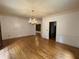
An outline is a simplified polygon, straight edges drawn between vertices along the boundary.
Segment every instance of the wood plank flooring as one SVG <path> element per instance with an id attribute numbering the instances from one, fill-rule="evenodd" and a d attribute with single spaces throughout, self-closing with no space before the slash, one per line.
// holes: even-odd
<path id="1" fill-rule="evenodd" d="M 4 43 L 5 49 L 7 46 L 7 49 L 5 52 L 6 53 L 7 50 L 8 52 L 9 54 L 9 58 L 7 59 L 79 59 L 79 49 L 74 47 L 69 46 L 58 43 L 54 42 L 56 41 L 51 40 L 47 40 L 42 38 L 38 36 L 31 36 L 29 37 L 19 38 L 7 40 L 8 41 L 4 41 L 5 45 Z"/>

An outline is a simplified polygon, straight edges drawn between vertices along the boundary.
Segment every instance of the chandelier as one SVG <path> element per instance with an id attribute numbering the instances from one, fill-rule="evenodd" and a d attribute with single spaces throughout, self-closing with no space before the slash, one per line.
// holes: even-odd
<path id="1" fill-rule="evenodd" d="M 36 19 L 33 15 L 33 14 L 35 10 L 32 10 L 32 16 L 30 17 L 28 22 L 31 24 L 37 24 L 37 20 Z"/>

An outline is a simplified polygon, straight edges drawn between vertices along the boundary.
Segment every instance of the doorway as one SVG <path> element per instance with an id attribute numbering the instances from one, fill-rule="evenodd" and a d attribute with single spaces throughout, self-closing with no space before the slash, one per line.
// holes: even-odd
<path id="1" fill-rule="evenodd" d="M 1 23 L 0 25 L 0 49 L 1 49 L 3 45 L 2 42 L 2 38 L 1 27 Z"/>
<path id="2" fill-rule="evenodd" d="M 56 39 L 56 21 L 54 22 L 49 22 L 49 39 L 57 40 Z"/>
<path id="3" fill-rule="evenodd" d="M 37 36 L 41 36 L 41 24 L 36 24 L 36 34 Z"/>

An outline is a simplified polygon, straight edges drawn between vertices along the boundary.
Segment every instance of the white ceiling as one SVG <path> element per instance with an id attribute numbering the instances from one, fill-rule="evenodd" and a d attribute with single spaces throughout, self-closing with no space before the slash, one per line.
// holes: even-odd
<path id="1" fill-rule="evenodd" d="M 0 12 L 6 14 L 11 14 L 23 16 L 31 16 L 32 14 L 32 10 L 36 10 L 35 11 L 33 15 L 37 17 L 41 17 L 52 14 L 66 10 L 69 10 L 75 8 L 79 8 L 79 0 L 0 0 Z"/>

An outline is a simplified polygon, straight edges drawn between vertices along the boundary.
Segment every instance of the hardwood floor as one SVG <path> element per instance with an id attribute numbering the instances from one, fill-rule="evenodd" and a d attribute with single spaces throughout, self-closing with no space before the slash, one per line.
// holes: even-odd
<path id="1" fill-rule="evenodd" d="M 6 59 L 79 59 L 79 49 L 74 47 L 69 46 L 58 43 L 54 42 L 56 41 L 51 40 L 47 40 L 42 38 L 38 36 L 29 36 L 31 37 L 26 37 L 22 38 L 12 39 L 4 41 L 5 45 L 4 43 L 5 48 L 6 48 L 8 49 L 4 52 L 5 54 L 8 50 L 9 55 L 8 53 L 9 58 Z M 4 59 L 6 58 L 5 56 Z"/>

